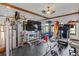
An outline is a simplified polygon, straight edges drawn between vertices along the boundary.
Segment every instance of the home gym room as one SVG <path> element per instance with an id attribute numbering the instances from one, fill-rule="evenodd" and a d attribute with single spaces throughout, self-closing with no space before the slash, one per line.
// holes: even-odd
<path id="1" fill-rule="evenodd" d="M 79 3 L 0 3 L 0 56 L 79 56 Z"/>

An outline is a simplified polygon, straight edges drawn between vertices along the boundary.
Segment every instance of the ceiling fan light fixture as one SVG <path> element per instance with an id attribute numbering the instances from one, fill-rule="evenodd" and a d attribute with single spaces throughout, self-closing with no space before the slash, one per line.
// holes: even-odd
<path id="1" fill-rule="evenodd" d="M 42 11 L 43 14 L 51 15 L 51 14 L 55 13 L 55 9 L 54 11 L 52 7 L 54 7 L 50 5 L 48 6 L 44 9 Z"/>

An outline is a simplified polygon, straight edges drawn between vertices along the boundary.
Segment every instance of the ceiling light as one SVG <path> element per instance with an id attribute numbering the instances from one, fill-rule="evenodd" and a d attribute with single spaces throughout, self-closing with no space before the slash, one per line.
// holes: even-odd
<path id="1" fill-rule="evenodd" d="M 45 8 L 47 9 L 43 9 L 42 12 L 44 14 L 48 14 L 49 15 L 55 13 L 55 10 L 53 10 L 52 5 L 51 7 L 50 5 Z"/>
<path id="2" fill-rule="evenodd" d="M 49 11 L 47 11 L 47 14 L 51 14 L 51 12 Z"/>

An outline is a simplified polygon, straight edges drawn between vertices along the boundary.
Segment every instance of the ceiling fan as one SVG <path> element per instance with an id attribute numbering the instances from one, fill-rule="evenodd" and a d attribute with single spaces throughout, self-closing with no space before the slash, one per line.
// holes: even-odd
<path id="1" fill-rule="evenodd" d="M 56 12 L 55 11 L 55 10 L 52 9 L 53 6 L 48 5 L 45 10 L 44 8 L 42 11 L 43 15 L 44 14 L 50 15 Z"/>

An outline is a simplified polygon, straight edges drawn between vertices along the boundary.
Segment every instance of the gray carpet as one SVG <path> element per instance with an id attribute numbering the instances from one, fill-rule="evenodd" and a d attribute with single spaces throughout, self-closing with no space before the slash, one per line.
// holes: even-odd
<path id="1" fill-rule="evenodd" d="M 28 45 L 25 46 L 21 48 L 15 49 L 13 51 L 13 55 L 16 56 L 40 56 L 43 52 L 45 50 L 45 46 L 43 44 L 39 44 L 41 45 L 31 47 Z M 77 54 L 78 57 L 79 55 L 79 45 L 71 45 L 71 46 L 76 48 Z M 79 44 L 79 41 L 74 40 L 70 40 L 73 42 Z"/>
<path id="2" fill-rule="evenodd" d="M 13 52 L 13 56 L 39 56 L 43 55 L 45 49 L 45 45 L 44 44 L 40 44 L 36 46 L 32 46 L 26 45 L 20 48 L 14 49 Z"/>
<path id="3" fill-rule="evenodd" d="M 27 44 L 24 46 L 19 48 L 13 49 L 13 56 L 39 56 L 44 55 L 42 54 L 46 52 L 46 48 L 45 44 L 40 44 L 36 46 L 31 46 Z M 76 49 L 77 53 L 77 56 L 79 56 L 79 45 L 71 45 L 71 46 L 76 48 L 77 50 Z M 73 42 L 79 44 L 79 41 L 71 40 Z"/>

